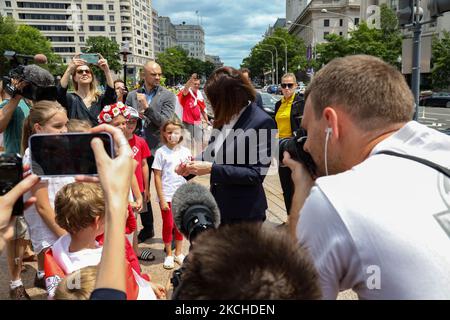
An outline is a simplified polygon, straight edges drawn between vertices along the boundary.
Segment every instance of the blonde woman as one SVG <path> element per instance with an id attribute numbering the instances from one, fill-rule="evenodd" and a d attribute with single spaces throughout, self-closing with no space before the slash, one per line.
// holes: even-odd
<path id="1" fill-rule="evenodd" d="M 58 94 L 57 101 L 67 110 L 68 118 L 73 119 L 89 120 L 93 126 L 98 125 L 97 117 L 105 105 L 116 103 L 116 96 L 113 81 L 107 61 L 100 54 L 97 66 L 104 72 L 107 84 L 105 92 L 101 96 L 97 90 L 97 82 L 93 73 L 86 61 L 79 58 L 77 54 L 70 62 L 58 86 Z M 71 78 L 74 90 L 74 93 L 68 93 L 67 91 L 70 78 Z"/>

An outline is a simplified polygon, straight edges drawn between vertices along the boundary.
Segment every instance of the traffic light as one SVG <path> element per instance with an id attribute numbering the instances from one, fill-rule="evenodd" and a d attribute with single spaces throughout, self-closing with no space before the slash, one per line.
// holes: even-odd
<path id="1" fill-rule="evenodd" d="M 398 1 L 397 16 L 399 21 L 399 25 L 402 26 L 409 24 L 411 24 L 413 21 L 414 0 L 400 0 Z"/>
<path id="2" fill-rule="evenodd" d="M 430 0 L 428 4 L 428 8 L 430 12 L 430 17 L 435 18 L 441 15 L 446 12 L 450 12 L 450 1 L 448 0 Z"/>

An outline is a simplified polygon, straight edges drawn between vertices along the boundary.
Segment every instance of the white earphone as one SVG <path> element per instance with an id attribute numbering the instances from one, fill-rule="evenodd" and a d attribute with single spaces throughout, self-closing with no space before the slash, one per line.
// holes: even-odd
<path id="1" fill-rule="evenodd" d="M 325 131 L 326 132 L 326 136 L 324 152 L 325 154 L 324 153 L 325 170 L 327 176 L 328 174 L 327 157 L 327 149 L 329 138 L 333 131 L 331 127 L 327 127 Z"/>

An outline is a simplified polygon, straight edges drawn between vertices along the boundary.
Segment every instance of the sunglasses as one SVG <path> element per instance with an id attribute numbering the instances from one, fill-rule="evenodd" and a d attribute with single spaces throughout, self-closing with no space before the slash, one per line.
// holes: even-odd
<path id="1" fill-rule="evenodd" d="M 283 83 L 282 82 L 281 87 L 284 89 L 288 88 L 291 89 L 295 86 L 294 85 L 293 83 Z"/>
<path id="2" fill-rule="evenodd" d="M 82 74 L 86 73 L 87 74 L 91 74 L 91 71 L 87 69 L 79 69 L 81 70 L 77 70 L 76 73 L 78 74 Z"/>

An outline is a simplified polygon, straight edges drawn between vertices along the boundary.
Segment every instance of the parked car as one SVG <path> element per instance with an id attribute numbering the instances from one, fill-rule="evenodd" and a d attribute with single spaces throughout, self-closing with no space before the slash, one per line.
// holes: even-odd
<path id="1" fill-rule="evenodd" d="M 419 101 L 419 105 L 421 106 L 432 107 L 449 108 L 450 106 L 450 93 L 440 92 L 436 93 L 434 93 L 428 96 L 426 96 L 422 97 Z"/>
<path id="2" fill-rule="evenodd" d="M 278 102 L 278 98 L 277 100 L 276 97 L 268 93 L 262 92 L 260 92 L 262 99 L 263 104 L 263 108 L 266 113 L 273 118 L 275 118 L 275 104 Z"/>
<path id="3" fill-rule="evenodd" d="M 270 85 L 267 89 L 267 93 L 272 94 L 277 94 L 278 90 L 278 86 L 276 85 Z"/>

